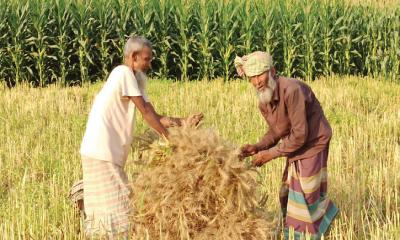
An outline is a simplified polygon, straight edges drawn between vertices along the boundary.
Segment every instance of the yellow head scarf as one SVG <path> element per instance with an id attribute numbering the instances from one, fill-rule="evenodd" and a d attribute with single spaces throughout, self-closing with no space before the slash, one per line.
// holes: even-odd
<path id="1" fill-rule="evenodd" d="M 272 56 L 269 54 L 265 52 L 259 51 L 257 51 L 250 54 L 246 55 L 242 57 L 237 56 L 234 61 L 235 67 L 238 71 L 239 75 L 241 75 L 241 72 L 247 76 L 250 77 L 259 75 L 269 70 L 273 67 L 273 63 Z"/>

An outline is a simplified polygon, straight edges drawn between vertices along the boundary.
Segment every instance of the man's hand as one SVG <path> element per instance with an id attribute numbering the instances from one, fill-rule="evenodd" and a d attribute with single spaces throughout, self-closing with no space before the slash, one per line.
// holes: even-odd
<path id="1" fill-rule="evenodd" d="M 183 119 L 183 125 L 190 126 L 196 126 L 200 123 L 204 116 L 203 113 L 195 113 L 197 114 L 192 114 L 187 117 L 188 118 Z"/>
<path id="2" fill-rule="evenodd" d="M 243 158 L 247 157 L 252 156 L 258 152 L 257 147 L 255 145 L 251 144 L 246 144 L 242 146 L 240 150 L 241 150 L 240 156 L 238 157 Z"/>
<path id="3" fill-rule="evenodd" d="M 164 116 L 159 116 L 160 121 L 165 128 L 175 127 L 188 126 L 196 126 L 200 123 L 203 118 L 203 113 L 196 113 L 198 114 L 193 114 L 186 118 L 180 118 Z"/>
<path id="4" fill-rule="evenodd" d="M 252 161 L 252 165 L 256 167 L 259 167 L 268 162 L 272 160 L 274 157 L 270 151 L 266 150 L 267 151 L 262 151 L 257 154 L 254 156 L 254 160 Z"/>

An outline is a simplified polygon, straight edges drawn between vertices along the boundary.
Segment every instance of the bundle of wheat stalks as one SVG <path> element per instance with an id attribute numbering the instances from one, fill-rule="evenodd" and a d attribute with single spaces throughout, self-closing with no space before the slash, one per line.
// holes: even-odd
<path id="1" fill-rule="evenodd" d="M 268 239 L 271 235 L 273 223 L 262 207 L 266 200 L 259 192 L 259 184 L 256 180 L 257 172 L 249 167 L 245 162 L 239 160 L 237 148 L 223 140 L 212 130 L 184 127 L 170 130 L 170 140 L 160 139 L 154 141 L 156 135 L 148 133 L 141 137 L 141 158 L 146 161 L 146 167 L 137 177 L 133 185 L 134 194 L 133 201 L 135 212 L 133 218 L 134 235 L 135 239 L 259 239 Z"/>

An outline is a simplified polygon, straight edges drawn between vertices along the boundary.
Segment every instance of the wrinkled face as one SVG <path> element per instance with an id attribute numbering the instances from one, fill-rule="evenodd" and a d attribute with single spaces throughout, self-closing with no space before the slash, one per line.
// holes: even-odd
<path id="1" fill-rule="evenodd" d="M 268 71 L 256 76 L 250 77 L 250 81 L 253 86 L 255 89 L 260 102 L 265 104 L 270 102 L 271 101 L 276 84 L 275 80 L 272 75 L 271 71 Z"/>
<path id="2" fill-rule="evenodd" d="M 266 87 L 268 87 L 268 81 L 271 74 L 270 75 L 270 70 L 259 75 L 250 77 L 250 81 L 253 86 L 257 91 L 261 91 L 265 90 Z"/>
<path id="3" fill-rule="evenodd" d="M 153 58 L 152 52 L 151 48 L 147 47 L 144 47 L 142 51 L 138 53 L 133 56 L 134 66 L 135 64 L 135 69 L 139 70 L 145 73 L 151 68 L 151 62 Z"/>

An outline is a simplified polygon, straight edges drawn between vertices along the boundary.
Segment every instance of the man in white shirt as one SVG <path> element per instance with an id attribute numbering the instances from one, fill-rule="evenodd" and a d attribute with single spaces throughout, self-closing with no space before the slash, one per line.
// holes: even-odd
<path id="1" fill-rule="evenodd" d="M 124 64 L 113 69 L 103 87 L 95 99 L 89 117 L 80 150 L 82 156 L 84 200 L 86 218 L 84 226 L 86 235 L 92 237 L 125 238 L 129 238 L 129 214 L 132 214 L 130 202 L 130 195 L 132 194 L 124 168 L 132 141 L 136 108 L 140 111 L 145 121 L 160 134 L 168 137 L 167 127 L 181 125 L 184 121 L 188 121 L 192 124 L 197 124 L 202 118 L 203 114 L 194 114 L 187 118 L 175 118 L 163 116 L 156 113 L 146 94 L 146 72 L 151 68 L 152 54 L 152 47 L 150 42 L 142 37 L 132 37 L 127 42 L 124 49 Z"/>

